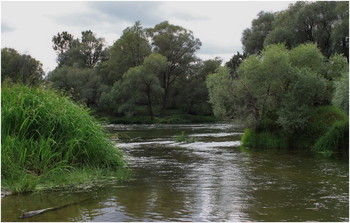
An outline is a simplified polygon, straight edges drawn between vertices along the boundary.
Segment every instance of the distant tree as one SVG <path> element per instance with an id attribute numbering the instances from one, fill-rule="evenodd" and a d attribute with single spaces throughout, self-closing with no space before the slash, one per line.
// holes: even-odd
<path id="1" fill-rule="evenodd" d="M 164 89 L 164 93 L 162 107 L 163 112 L 167 105 L 169 93 L 171 88 L 175 82 L 179 77 L 184 76 L 192 64 L 198 60 L 195 55 L 195 52 L 200 48 L 201 44 L 200 40 L 194 37 L 192 32 L 182 27 L 170 24 L 166 21 L 157 25 L 153 28 L 147 30 L 148 35 L 151 39 L 154 52 L 159 53 L 167 58 L 168 65 L 166 70 L 161 73 L 160 77 L 161 85 Z"/>
<path id="2" fill-rule="evenodd" d="M 146 104 L 148 109 L 148 113 L 152 121 L 154 117 L 153 106 L 153 101 L 156 101 L 163 93 L 163 89 L 160 85 L 158 76 L 160 72 L 164 71 L 166 68 L 167 62 L 165 57 L 161 55 L 156 53 L 152 53 L 144 59 L 143 64 L 135 67 L 131 67 L 123 76 L 121 80 L 116 81 L 110 92 L 103 95 L 102 100 L 105 100 L 104 104 L 109 101 L 114 104 L 118 107 L 118 113 L 123 113 L 129 116 L 134 115 L 137 105 Z"/>
<path id="3" fill-rule="evenodd" d="M 54 88 L 58 89 L 65 92 L 69 95 L 76 101 L 83 103 L 90 107 L 96 106 L 98 102 L 98 95 L 99 79 L 94 70 L 89 68 L 81 68 L 77 66 L 62 66 L 49 73 L 48 78 Z"/>
<path id="4" fill-rule="evenodd" d="M 300 1 L 290 5 L 288 9 L 277 13 L 276 14 L 271 32 L 269 32 L 264 41 L 264 46 L 277 43 L 283 43 L 290 49 L 299 45 L 310 42 L 315 44 L 328 59 L 332 54 L 339 53 L 349 58 L 349 22 L 349 3 L 347 2 L 326 1 L 308 2 L 302 2 Z"/>
<path id="5" fill-rule="evenodd" d="M 175 102 L 176 100 L 176 107 L 180 108 L 183 112 L 187 114 L 202 115 L 208 115 L 212 114 L 211 108 L 208 102 L 208 90 L 206 86 L 206 79 L 208 75 L 215 72 L 221 65 L 222 59 L 219 58 L 209 59 L 210 60 L 201 61 L 197 63 L 188 71 L 186 76 L 179 78 L 175 86 L 174 87 L 177 92 Z"/>
<path id="6" fill-rule="evenodd" d="M 134 25 L 134 26 L 126 28 L 123 32 L 122 36 L 117 40 L 109 50 L 110 55 L 108 60 L 101 64 L 98 69 L 101 77 L 104 84 L 112 86 L 114 82 L 121 79 L 124 73 L 128 71 L 129 68 L 138 66 L 142 64 L 145 57 L 151 53 L 151 48 L 146 37 L 145 31 L 138 20 Z"/>
<path id="7" fill-rule="evenodd" d="M 31 55 L 19 54 L 15 49 L 9 48 L 3 48 L 1 51 L 1 79 L 2 83 L 5 79 L 9 79 L 13 82 L 18 83 L 22 83 L 28 85 L 34 85 L 38 84 L 42 81 L 45 74 L 42 68 L 42 64 L 38 61 L 30 56 Z"/>
<path id="8" fill-rule="evenodd" d="M 260 52 L 263 48 L 264 46 L 264 41 L 266 37 L 273 28 L 273 22 L 275 17 L 273 13 L 271 13 L 262 11 L 258 13 L 258 18 L 253 20 L 252 23 L 252 27 L 244 30 L 242 36 L 241 41 L 243 45 L 244 53 L 251 54 L 256 54 Z"/>
<path id="9" fill-rule="evenodd" d="M 72 47 L 72 43 L 74 39 L 73 35 L 68 33 L 69 32 L 63 31 L 62 33 L 58 33 L 57 35 L 52 38 L 53 45 L 53 49 L 57 52 L 58 56 L 60 54 L 62 54 L 68 50 Z"/>
<path id="10" fill-rule="evenodd" d="M 53 44 L 53 48 L 58 55 L 57 60 L 59 68 L 64 65 L 67 66 L 71 66 L 75 65 L 84 68 L 94 68 L 102 59 L 104 55 L 104 38 L 98 38 L 93 34 L 91 30 L 82 32 L 82 39 L 74 39 L 72 35 L 65 31 L 54 36 L 52 40 Z"/>
<path id="11" fill-rule="evenodd" d="M 230 73 L 232 76 L 233 78 L 236 74 L 236 72 L 239 66 L 242 62 L 247 56 L 247 54 L 246 53 L 240 54 L 238 51 L 237 54 L 233 55 L 231 59 L 227 62 L 226 62 L 225 66 L 229 68 L 230 69 Z"/>
<path id="12" fill-rule="evenodd" d="M 237 76 L 234 80 L 227 72 L 221 70 L 210 76 L 207 81 L 209 89 L 210 102 L 213 106 L 214 114 L 221 116 L 232 116 L 236 118 L 245 120 L 250 125 L 255 127 L 264 120 L 269 119 L 278 126 L 286 131 L 294 132 L 305 128 L 312 113 L 310 111 L 315 107 L 330 103 L 331 97 L 331 91 L 328 87 L 328 82 L 324 77 L 322 70 L 324 58 L 315 45 L 311 44 L 302 45 L 289 51 L 284 45 L 271 45 L 261 52 L 260 56 L 252 55 L 244 60 L 237 71 Z"/>

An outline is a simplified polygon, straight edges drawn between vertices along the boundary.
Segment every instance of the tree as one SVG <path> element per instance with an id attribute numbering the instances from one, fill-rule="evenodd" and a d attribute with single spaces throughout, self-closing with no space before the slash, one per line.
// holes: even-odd
<path id="1" fill-rule="evenodd" d="M 68 50 L 72 47 L 72 43 L 74 39 L 73 35 L 70 34 L 66 31 L 61 32 L 63 33 L 58 33 L 56 37 L 55 35 L 52 39 L 53 45 L 53 49 L 57 52 L 58 56 L 60 54 L 62 54 Z"/>
<path id="2" fill-rule="evenodd" d="M 48 78 L 54 88 L 58 89 L 65 92 L 70 95 L 71 95 L 74 100 L 79 102 L 84 103 L 89 107 L 96 106 L 98 102 L 98 95 L 99 79 L 94 70 L 87 68 L 81 68 L 77 66 L 62 66 L 49 73 Z"/>
<path id="3" fill-rule="evenodd" d="M 91 30 L 87 30 L 89 31 L 83 31 L 82 34 L 81 47 L 80 51 L 83 56 L 86 67 L 93 68 L 101 61 L 102 53 L 103 55 L 104 39 L 102 38 L 96 38 L 95 34 L 93 34 Z"/>
<path id="4" fill-rule="evenodd" d="M 78 66 L 84 68 L 94 68 L 102 59 L 104 55 L 104 39 L 96 37 L 91 30 L 81 32 L 82 40 L 74 39 L 72 35 L 65 31 L 54 36 L 52 40 L 53 44 L 53 48 L 58 55 L 57 60 L 59 68 L 64 65 L 69 66 Z"/>
<path id="5" fill-rule="evenodd" d="M 18 83 L 22 83 L 28 85 L 35 85 L 40 83 L 43 79 L 45 73 L 42 68 L 42 64 L 38 61 L 30 56 L 31 55 L 19 54 L 15 49 L 9 48 L 3 48 L 1 51 L 1 79 L 2 83 L 5 79 L 9 79 L 14 82 Z"/>
<path id="6" fill-rule="evenodd" d="M 187 75 L 179 78 L 174 87 L 176 90 L 176 97 L 175 101 L 176 107 L 181 109 L 184 113 L 188 114 L 203 115 L 208 115 L 212 114 L 211 108 L 208 102 L 208 90 L 206 86 L 206 79 L 208 75 L 215 72 L 220 66 L 222 62 L 222 59 L 218 58 L 197 62 L 187 73 Z"/>
<path id="7" fill-rule="evenodd" d="M 170 24 L 166 21 L 157 25 L 153 28 L 147 30 L 148 35 L 152 40 L 153 51 L 159 53 L 167 58 L 168 65 L 166 70 L 160 74 L 161 85 L 164 89 L 163 101 L 162 106 L 163 112 L 167 105 L 169 93 L 172 86 L 175 82 L 180 76 L 184 76 L 188 70 L 191 64 L 197 61 L 197 59 L 195 56 L 195 52 L 200 48 L 201 44 L 199 39 L 194 38 L 192 31 L 190 31 L 182 27 Z"/>
<path id="8" fill-rule="evenodd" d="M 129 116 L 134 114 L 136 105 L 145 104 L 147 105 L 149 115 L 151 120 L 154 120 L 153 103 L 163 93 L 163 89 L 160 85 L 158 77 L 159 73 L 165 70 L 167 63 L 166 58 L 158 53 L 153 53 L 144 59 L 143 64 L 135 67 L 131 67 L 123 76 L 121 80 L 115 82 L 113 87 L 109 93 L 104 94 L 103 100 L 111 101 L 118 106 L 118 112 L 123 113 Z"/>
<path id="9" fill-rule="evenodd" d="M 258 18 L 253 20 L 252 23 L 252 27 L 244 30 L 242 36 L 241 41 L 243 45 L 244 53 L 251 54 L 256 54 L 260 52 L 263 48 L 264 42 L 264 40 L 269 33 L 273 28 L 273 22 L 275 17 L 273 13 L 271 13 L 262 11 L 258 13 Z"/>
<path id="10" fill-rule="evenodd" d="M 348 40 L 349 38 L 349 27 L 348 23 L 349 13 L 348 9 L 349 7 L 348 2 L 324 1 L 319 1 L 315 2 L 297 2 L 290 5 L 288 9 L 277 13 L 276 14 L 271 32 L 269 32 L 264 41 L 264 46 L 277 43 L 283 43 L 290 49 L 299 45 L 310 42 L 315 44 L 327 58 L 336 53 L 342 54 L 348 58 L 349 46 Z"/>
<path id="11" fill-rule="evenodd" d="M 101 77 L 104 84 L 112 86 L 114 82 L 121 79 L 123 74 L 128 71 L 129 68 L 138 66 L 142 64 L 145 57 L 151 53 L 151 48 L 149 44 L 145 34 L 145 30 L 142 28 L 141 24 L 138 20 L 134 25 L 134 26 L 126 28 L 123 32 L 123 34 L 113 45 L 109 50 L 110 58 L 103 63 L 99 67 L 99 73 Z"/>
<path id="12" fill-rule="evenodd" d="M 226 62 L 225 66 L 229 68 L 230 69 L 230 73 L 232 76 L 233 78 L 236 74 L 236 70 L 237 70 L 239 66 L 242 62 L 247 56 L 247 54 L 246 53 L 240 54 L 238 51 L 237 54 L 233 55 L 231 59 L 227 62 Z"/>
<path id="13" fill-rule="evenodd" d="M 302 45 L 289 51 L 282 43 L 276 45 L 271 45 L 261 52 L 260 56 L 252 55 L 244 60 L 237 71 L 237 76 L 234 80 L 227 72 L 220 71 L 210 76 L 207 81 L 209 89 L 210 102 L 213 106 L 214 114 L 222 116 L 232 115 L 236 118 L 245 120 L 251 126 L 255 128 L 263 122 L 267 120 L 282 129 L 289 132 L 295 132 L 301 130 L 306 126 L 311 114 L 311 110 L 315 107 L 330 103 L 331 90 L 328 87 L 328 82 L 323 75 L 323 64 L 324 58 L 315 45 L 310 44 Z"/>
<path id="14" fill-rule="evenodd" d="M 220 67 L 214 72 L 216 73 L 209 74 L 206 80 L 206 84 L 208 89 L 209 102 L 212 106 L 213 112 L 216 117 L 224 118 L 232 118 L 234 108 L 236 108 L 234 100 L 232 100 L 236 95 L 233 87 L 229 69 L 226 67 Z"/>

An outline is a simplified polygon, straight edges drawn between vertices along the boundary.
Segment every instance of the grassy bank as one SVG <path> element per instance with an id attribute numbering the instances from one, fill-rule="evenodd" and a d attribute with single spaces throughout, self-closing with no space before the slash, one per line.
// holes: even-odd
<path id="1" fill-rule="evenodd" d="M 267 149 L 302 149 L 311 150 L 317 153 L 321 153 L 325 156 L 335 156 L 348 157 L 349 151 L 349 120 L 347 115 L 339 109 L 333 106 L 322 106 L 315 109 L 305 128 L 301 131 L 289 132 L 284 131 L 276 125 L 276 122 L 271 121 L 260 124 L 255 128 L 246 129 L 242 138 L 242 145 L 245 147 Z"/>
<path id="2" fill-rule="evenodd" d="M 72 102 L 67 98 L 62 96 L 55 92 L 41 87 L 29 87 L 17 85 L 15 86 L 2 86 L 2 96 L 1 100 L 2 104 L 1 116 L 2 120 L 1 137 L 1 141 L 2 147 L 1 151 L 2 173 L 1 172 L 2 185 L 5 189 L 20 193 L 28 191 L 33 191 L 39 185 L 45 183 L 49 184 L 48 179 L 54 179 L 56 175 L 64 175 L 68 176 L 74 172 L 89 169 L 101 169 L 105 172 L 117 170 L 125 165 L 123 160 L 121 151 L 112 144 L 109 139 L 102 126 L 90 115 L 88 110 Z M 90 177 L 95 177 L 99 175 L 96 171 L 90 171 Z"/>

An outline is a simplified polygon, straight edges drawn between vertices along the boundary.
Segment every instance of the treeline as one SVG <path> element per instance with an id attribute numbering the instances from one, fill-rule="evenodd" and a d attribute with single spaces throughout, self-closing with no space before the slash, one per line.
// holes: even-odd
<path id="1" fill-rule="evenodd" d="M 195 55 L 201 45 L 200 40 L 194 37 L 192 32 L 182 27 L 163 22 L 152 28 L 143 28 L 139 21 L 131 27 L 126 28 L 120 38 L 110 47 L 105 47 L 103 38 L 98 38 L 90 31 L 82 32 L 81 39 L 76 39 L 70 34 L 66 32 L 59 33 L 53 37 L 54 48 L 58 55 L 57 59 L 58 67 L 48 75 L 48 79 L 55 88 L 69 92 L 76 101 L 80 101 L 100 112 L 114 116 L 148 115 L 152 121 L 155 115 L 165 115 L 168 111 L 175 110 L 182 114 L 212 115 L 210 106 L 207 100 L 208 94 L 205 81 L 207 75 L 214 72 L 220 65 L 222 61 L 217 59 L 202 61 Z"/>
<path id="2" fill-rule="evenodd" d="M 316 151 L 329 155 L 340 152 L 348 156 L 349 146 L 349 93 L 348 44 L 348 2 L 318 2 L 312 3 L 298 2 L 293 4 L 286 10 L 274 14 L 261 12 L 252 23 L 252 27 L 243 32 L 242 42 L 244 46 L 244 53 L 235 55 L 227 64 L 228 68 L 220 68 L 207 78 L 210 100 L 215 116 L 243 120 L 248 126 L 242 139 L 243 146 L 259 148 L 311 148 Z"/>

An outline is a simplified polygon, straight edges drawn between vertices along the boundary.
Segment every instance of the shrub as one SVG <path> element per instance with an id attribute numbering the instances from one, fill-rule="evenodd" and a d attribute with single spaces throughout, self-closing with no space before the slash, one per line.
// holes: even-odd
<path id="1" fill-rule="evenodd" d="M 241 139 L 243 147 L 247 147 L 259 149 L 287 149 L 288 147 L 286 137 L 279 135 L 275 133 L 265 132 L 259 132 L 259 133 L 251 129 L 245 129 L 244 133 Z"/>
<path id="2" fill-rule="evenodd" d="M 339 121 L 335 122 L 328 130 L 325 134 L 318 139 L 313 147 L 313 150 L 323 154 L 327 156 L 329 156 L 335 153 L 342 153 L 346 155 L 346 157 L 348 157 L 349 149 L 349 120 L 347 119 L 348 120 Z"/>

